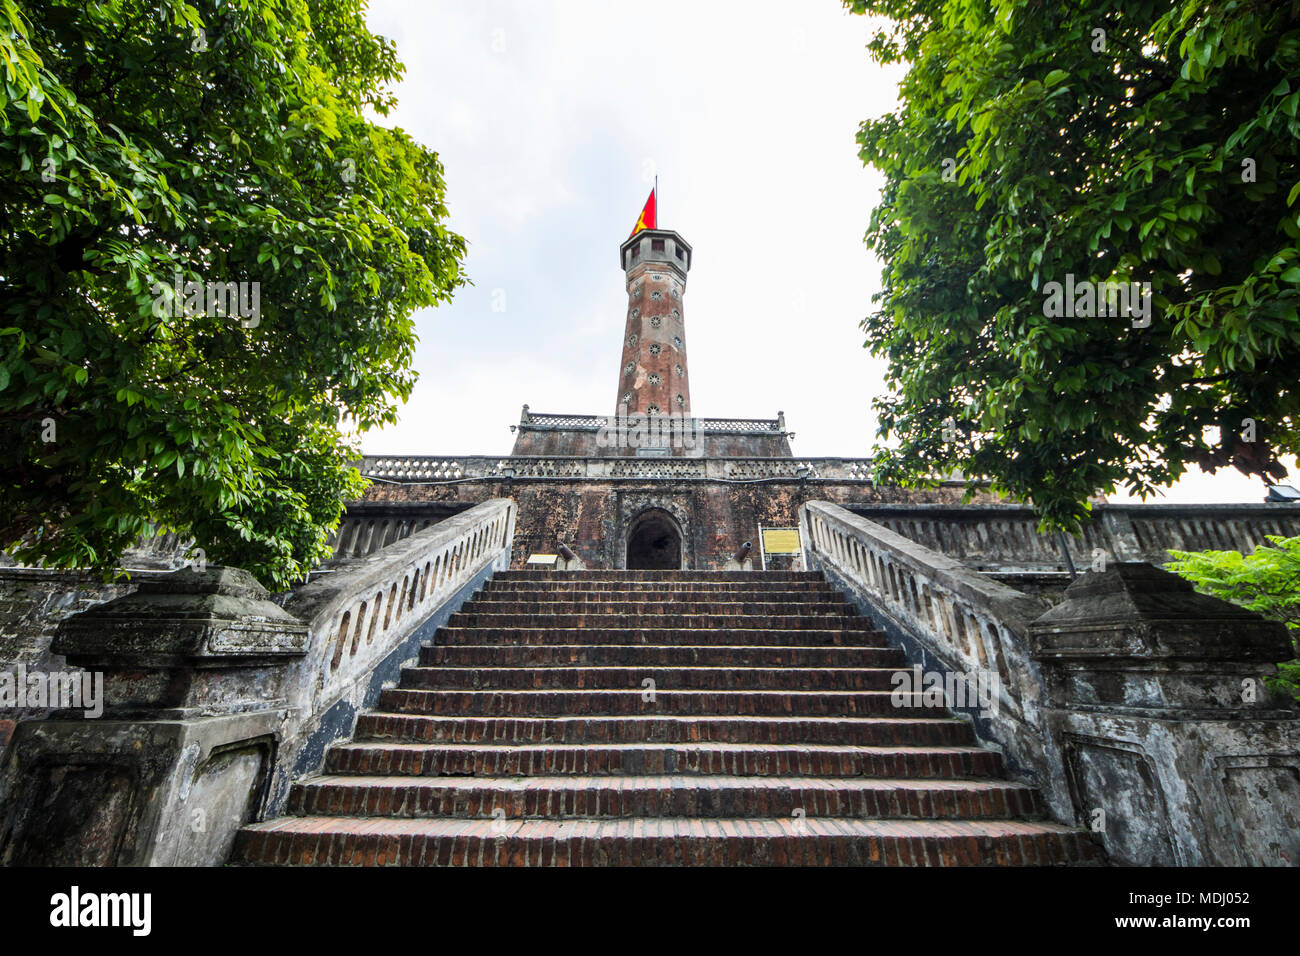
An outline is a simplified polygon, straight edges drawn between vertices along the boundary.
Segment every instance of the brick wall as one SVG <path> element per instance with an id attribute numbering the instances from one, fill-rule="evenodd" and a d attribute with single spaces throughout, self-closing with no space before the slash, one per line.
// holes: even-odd
<path id="1" fill-rule="evenodd" d="M 368 511 L 387 501 L 397 509 L 420 501 L 474 503 L 496 497 L 510 497 L 520 507 L 511 567 L 522 568 L 530 553 L 554 553 L 557 537 L 561 537 L 591 569 L 621 567 L 628 528 L 640 513 L 653 509 L 667 512 L 683 532 L 683 548 L 689 568 L 720 569 L 744 540 L 753 541 L 757 561 L 758 525 L 796 527 L 799 507 L 808 500 L 827 500 L 842 504 L 927 503 L 957 505 L 962 489 L 948 488 L 910 492 L 892 488 L 875 488 L 864 482 L 804 482 L 794 479 L 748 482 L 661 479 L 633 480 L 552 479 L 548 480 L 517 479 L 445 485 L 374 484 L 362 500 Z"/>

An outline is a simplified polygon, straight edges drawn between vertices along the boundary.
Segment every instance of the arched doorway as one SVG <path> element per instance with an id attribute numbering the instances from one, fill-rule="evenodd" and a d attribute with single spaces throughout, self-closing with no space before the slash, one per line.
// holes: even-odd
<path id="1" fill-rule="evenodd" d="M 676 570 L 682 567 L 682 539 L 676 523 L 665 511 L 651 510 L 641 514 L 632 522 L 627 537 L 625 567 L 630 570 Z"/>

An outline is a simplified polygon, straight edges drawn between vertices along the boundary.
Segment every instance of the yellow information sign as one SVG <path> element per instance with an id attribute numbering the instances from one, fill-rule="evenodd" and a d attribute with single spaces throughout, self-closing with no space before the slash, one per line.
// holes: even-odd
<path id="1" fill-rule="evenodd" d="M 799 532 L 798 528 L 764 528 L 763 533 L 763 549 L 768 554 L 796 554 L 801 552 Z"/>

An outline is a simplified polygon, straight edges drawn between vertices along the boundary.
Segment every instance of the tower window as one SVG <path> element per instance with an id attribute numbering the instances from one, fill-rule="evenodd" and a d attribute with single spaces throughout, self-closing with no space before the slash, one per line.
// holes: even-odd
<path id="1" fill-rule="evenodd" d="M 657 373 L 651 373 L 648 377 L 648 381 L 650 385 L 655 386 L 661 384 L 661 376 Z"/>
<path id="2" fill-rule="evenodd" d="M 677 394 L 675 399 L 676 404 L 680 407 L 684 407 L 685 402 L 683 394 Z"/>
<path id="3" fill-rule="evenodd" d="M 660 354 L 661 350 L 661 345 L 658 343 L 652 343 L 649 347 L 649 351 L 651 355 L 656 355 Z"/>
<path id="4" fill-rule="evenodd" d="M 627 375 L 634 371 L 635 366 L 633 362 L 628 362 L 624 367 L 624 371 Z"/>
<path id="5" fill-rule="evenodd" d="M 674 251 L 676 256 L 679 260 L 684 260 L 684 255 L 682 249 L 676 246 Z"/>
<path id="6" fill-rule="evenodd" d="M 662 299 L 662 291 L 656 289 L 651 292 L 651 299 L 657 301 Z"/>
<path id="7" fill-rule="evenodd" d="M 673 343 L 674 347 L 680 350 L 682 347 L 682 339 L 678 336 L 673 337 Z"/>
<path id="8" fill-rule="evenodd" d="M 684 376 L 684 369 L 682 365 L 676 364 L 674 367 L 675 374 L 679 376 Z"/>
<path id="9" fill-rule="evenodd" d="M 655 404 L 650 404 L 647 409 L 647 415 L 659 415 L 661 411 L 659 407 Z"/>
<path id="10" fill-rule="evenodd" d="M 656 315 L 651 317 L 650 322 L 653 328 L 657 328 L 661 326 L 662 320 L 660 316 Z"/>
<path id="11" fill-rule="evenodd" d="M 627 345 L 630 347 L 635 346 L 638 340 L 638 336 L 635 332 L 627 337 Z"/>
<path id="12" fill-rule="evenodd" d="M 651 248 L 653 252 L 663 252 L 665 247 L 663 239 L 652 239 Z"/>
<path id="13" fill-rule="evenodd" d="M 630 317 L 634 320 L 639 318 L 640 314 L 639 308 L 634 308 L 631 310 Z"/>

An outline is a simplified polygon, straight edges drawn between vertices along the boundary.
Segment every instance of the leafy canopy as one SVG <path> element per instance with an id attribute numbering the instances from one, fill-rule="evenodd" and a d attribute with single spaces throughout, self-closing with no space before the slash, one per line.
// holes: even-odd
<path id="1" fill-rule="evenodd" d="M 878 63 L 907 63 L 897 112 L 861 124 L 860 157 L 886 174 L 883 198 L 871 217 L 867 241 L 885 263 L 879 309 L 863 322 L 868 347 L 887 360 L 890 394 L 876 402 L 881 438 L 898 446 L 878 449 L 878 478 L 910 484 L 957 469 L 1015 500 L 1032 502 L 1046 527 L 1076 530 L 1088 515 L 1088 496 L 1124 485 L 1142 497 L 1176 481 L 1192 463 L 1210 471 L 1229 463 L 1249 474 L 1285 477 L 1278 456 L 1300 451 L 1300 250 L 1300 5 L 1222 0 L 845 0 L 850 10 L 891 18 L 868 46 Z M 1151 314 L 1049 316 L 1048 283 L 1068 281 L 1150 283 Z"/>
<path id="2" fill-rule="evenodd" d="M 1278 665 L 1280 676 L 1269 683 L 1300 701 L 1300 536 L 1289 538 L 1271 535 L 1266 537 L 1270 546 L 1261 546 L 1247 557 L 1236 551 L 1170 552 L 1175 559 L 1167 568 L 1191 581 L 1203 592 L 1241 605 L 1287 625 L 1294 643 L 1298 658 Z"/>
<path id="3" fill-rule="evenodd" d="M 364 490 L 350 436 L 393 419 L 413 384 L 413 310 L 446 301 L 463 279 L 464 240 L 445 229 L 443 170 L 434 152 L 366 117 L 387 114 L 394 101 L 387 88 L 403 73 L 392 43 L 367 31 L 363 0 L 45 1 L 25 8 L 0 0 L 0 457 L 0 544 L 25 562 L 109 569 L 123 549 L 156 526 L 193 536 L 209 561 L 236 564 L 281 587 L 328 554 L 326 541 L 346 502 Z M 257 283 L 258 313 L 223 314 L 204 295 L 191 313 L 154 302 L 179 282 Z"/>

